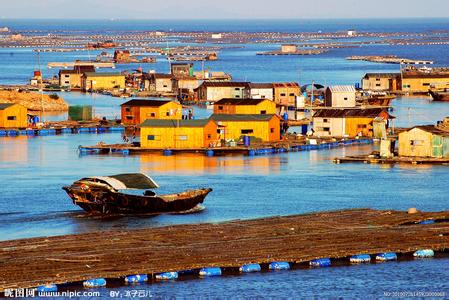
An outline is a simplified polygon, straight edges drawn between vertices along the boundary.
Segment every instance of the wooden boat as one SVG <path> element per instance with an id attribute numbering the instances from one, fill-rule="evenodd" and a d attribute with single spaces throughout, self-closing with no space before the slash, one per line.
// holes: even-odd
<path id="1" fill-rule="evenodd" d="M 392 101 L 395 97 L 396 96 L 382 95 L 371 95 L 367 97 L 363 97 L 357 101 L 362 105 L 377 106 L 383 106 L 387 107 L 390 106 Z"/>
<path id="2" fill-rule="evenodd" d="M 441 92 L 437 91 L 429 90 L 429 92 L 433 99 L 433 101 L 449 101 L 449 92 L 448 90 L 442 91 Z"/>
<path id="3" fill-rule="evenodd" d="M 105 177 L 98 176 L 94 177 L 88 177 L 75 181 L 72 185 L 63 187 L 75 205 L 79 206 L 87 212 L 96 212 L 104 214 L 156 214 L 188 211 L 193 209 L 202 203 L 207 195 L 213 190 L 209 188 L 205 188 L 194 190 L 189 190 L 179 193 L 172 194 L 158 195 L 151 190 L 159 187 L 157 183 L 152 179 L 144 174 L 135 173 L 137 174 L 121 174 Z M 132 193 L 134 190 L 146 190 L 141 194 Z"/>

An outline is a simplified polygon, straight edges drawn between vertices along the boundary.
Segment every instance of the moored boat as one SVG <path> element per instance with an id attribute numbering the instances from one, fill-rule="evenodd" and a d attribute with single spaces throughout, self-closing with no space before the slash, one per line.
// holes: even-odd
<path id="1" fill-rule="evenodd" d="M 442 91 L 437 91 L 429 90 L 429 92 L 433 99 L 433 101 L 449 101 L 449 92 L 448 90 Z"/>
<path id="2" fill-rule="evenodd" d="M 79 206 L 87 212 L 96 212 L 104 214 L 155 214 L 179 212 L 192 210 L 203 202 L 205 198 L 213 189 L 207 188 L 188 190 L 183 192 L 171 194 L 158 195 L 152 190 L 159 187 L 157 183 L 151 178 L 143 174 L 136 173 L 134 174 L 121 174 L 104 177 L 100 176 L 83 178 L 74 182 L 72 185 L 63 187 L 75 205 Z M 143 194 L 139 195 L 131 192 L 133 190 L 146 190 Z"/>

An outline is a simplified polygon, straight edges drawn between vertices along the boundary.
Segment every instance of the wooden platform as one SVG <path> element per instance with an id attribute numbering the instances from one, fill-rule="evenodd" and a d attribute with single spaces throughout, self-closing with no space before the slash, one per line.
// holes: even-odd
<path id="1" fill-rule="evenodd" d="M 400 163 L 413 164 L 424 164 L 445 165 L 449 165 L 449 158 L 432 158 L 410 157 L 400 157 L 386 158 L 374 157 L 367 155 L 363 155 L 359 156 L 350 156 L 338 158 L 334 158 L 334 163 L 358 163 L 381 164 L 396 164 Z"/>
<path id="2" fill-rule="evenodd" d="M 207 266 L 238 267 L 247 263 L 268 263 L 274 261 L 304 262 L 317 258 L 341 258 L 357 254 L 373 254 L 390 251 L 405 253 L 425 248 L 436 250 L 443 250 L 449 247 L 449 212 L 409 214 L 397 211 L 381 211 L 366 209 L 358 209 L 283 217 L 279 217 L 211 224 L 182 225 L 148 229 L 99 232 L 85 234 L 38 238 L 0 242 L 0 291 L 6 288 L 33 287 L 47 283 L 60 283 L 75 282 L 98 277 L 115 278 L 131 274 L 153 274 L 159 272 L 189 270 Z M 429 219 L 438 220 L 435 224 L 424 225 L 415 223 Z"/>

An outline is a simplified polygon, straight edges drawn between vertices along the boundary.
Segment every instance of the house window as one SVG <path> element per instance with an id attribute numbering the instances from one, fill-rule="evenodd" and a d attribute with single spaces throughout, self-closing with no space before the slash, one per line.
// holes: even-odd
<path id="1" fill-rule="evenodd" d="M 274 128 L 270 128 L 270 132 L 273 133 L 274 133 Z"/>
<path id="2" fill-rule="evenodd" d="M 169 115 L 170 117 L 170 112 L 168 110 L 166 113 L 167 118 Z"/>
<path id="3" fill-rule="evenodd" d="M 266 97 L 267 96 L 263 95 L 262 94 L 261 99 L 265 99 Z"/>
<path id="4" fill-rule="evenodd" d="M 211 139 L 212 137 L 211 133 L 210 135 L 209 133 L 207 136 L 207 139 Z"/>
<path id="5" fill-rule="evenodd" d="M 223 110 L 223 106 L 218 106 L 218 110 Z"/>
<path id="6" fill-rule="evenodd" d="M 253 133 L 253 129 L 242 129 L 241 132 L 241 134 L 252 134 Z"/>
<path id="7" fill-rule="evenodd" d="M 65 81 L 64 83 L 66 84 L 70 84 L 70 81 Z"/>
<path id="8" fill-rule="evenodd" d="M 295 94 L 294 93 L 290 93 L 289 96 L 295 96 Z"/>
<path id="9" fill-rule="evenodd" d="M 423 83 L 423 86 L 430 86 L 430 83 Z"/>
<path id="10" fill-rule="evenodd" d="M 286 94 L 285 93 L 281 93 L 280 96 L 286 96 Z"/>
<path id="11" fill-rule="evenodd" d="M 127 121 L 128 120 L 132 120 L 133 118 L 133 116 L 126 116 Z"/>
<path id="12" fill-rule="evenodd" d="M 235 98 L 240 98 L 240 95 L 235 95 Z"/>
<path id="13" fill-rule="evenodd" d="M 344 100 L 348 100 L 348 97 L 344 97 Z"/>
<path id="14" fill-rule="evenodd" d="M 367 125 L 365 124 L 358 124 L 357 127 L 359 129 L 367 128 Z"/>
<path id="15" fill-rule="evenodd" d="M 236 91 L 240 91 L 240 88 L 235 88 Z"/>
<path id="16" fill-rule="evenodd" d="M 261 112 L 260 110 L 260 114 L 266 114 L 267 113 L 266 110 L 262 110 Z"/>
<path id="17" fill-rule="evenodd" d="M 376 81 L 380 81 L 380 78 L 376 78 Z"/>
<path id="18" fill-rule="evenodd" d="M 380 84 L 376 84 L 376 87 L 380 87 L 382 85 Z"/>
<path id="19" fill-rule="evenodd" d="M 66 78 L 69 78 L 71 76 L 67 74 L 63 76 Z"/>
<path id="20" fill-rule="evenodd" d="M 163 85 L 164 88 L 167 88 L 167 85 Z"/>
<path id="21" fill-rule="evenodd" d="M 126 107 L 125 110 L 126 112 L 130 112 L 131 110 L 131 108 L 130 107 Z"/>
<path id="22" fill-rule="evenodd" d="M 157 115 L 154 113 L 150 113 L 150 117 L 155 117 Z"/>
<path id="23" fill-rule="evenodd" d="M 178 138 L 178 140 L 183 141 L 187 141 L 188 140 L 188 136 L 186 135 L 179 135 Z"/>
<path id="24" fill-rule="evenodd" d="M 323 122 L 326 123 L 330 120 L 327 119 L 323 119 Z"/>
<path id="25" fill-rule="evenodd" d="M 225 132 L 225 130 L 223 129 L 217 129 L 217 134 L 224 134 Z"/>
<path id="26" fill-rule="evenodd" d="M 410 143 L 411 146 L 422 146 L 424 143 L 424 141 L 422 140 L 411 140 Z"/>
<path id="27" fill-rule="evenodd" d="M 16 120 L 16 116 L 8 116 L 7 119 L 8 121 L 12 121 Z"/>
<path id="28" fill-rule="evenodd" d="M 156 140 L 155 139 L 155 135 L 148 135 L 147 138 L 147 140 L 152 141 Z"/>

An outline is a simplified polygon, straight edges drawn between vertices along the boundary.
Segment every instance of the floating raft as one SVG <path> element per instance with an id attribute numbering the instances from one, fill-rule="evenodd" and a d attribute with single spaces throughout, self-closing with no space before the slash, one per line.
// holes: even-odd
<path id="1" fill-rule="evenodd" d="M 50 135 L 73 134 L 94 133 L 96 134 L 112 132 L 124 132 L 125 128 L 121 126 L 117 126 L 113 127 L 66 127 L 60 128 L 38 129 L 26 129 L 22 130 L 12 129 L 0 129 L 0 137 L 5 137 L 28 136 L 46 136 Z"/>
<path id="2" fill-rule="evenodd" d="M 410 214 L 398 211 L 382 211 L 366 209 L 357 209 L 282 217 L 275 217 L 244 221 L 240 220 L 215 224 L 195 224 L 133 230 L 110 231 L 52 237 L 35 238 L 0 242 L 0 291 L 9 288 L 27 288 L 50 284 L 81 282 L 94 278 L 119 278 L 134 274 L 147 274 L 152 277 L 163 272 L 180 272 L 184 270 L 198 270 L 202 268 L 237 268 L 250 264 L 268 264 L 275 262 L 305 263 L 321 258 L 340 259 L 355 255 L 394 252 L 399 256 L 406 254 L 412 259 L 415 251 L 422 249 L 432 249 L 436 251 L 442 251 L 449 248 L 449 211 L 434 213 L 420 213 Z M 431 219 L 436 220 L 433 224 L 423 225 L 418 222 Z"/>
<path id="3" fill-rule="evenodd" d="M 341 163 L 355 163 L 378 164 L 396 164 L 400 163 L 413 164 L 426 164 L 445 165 L 449 165 L 449 158 L 438 158 L 416 157 L 401 157 L 385 158 L 375 157 L 368 155 L 361 155 L 359 156 L 351 156 L 336 158 L 333 161 L 338 164 Z"/>

